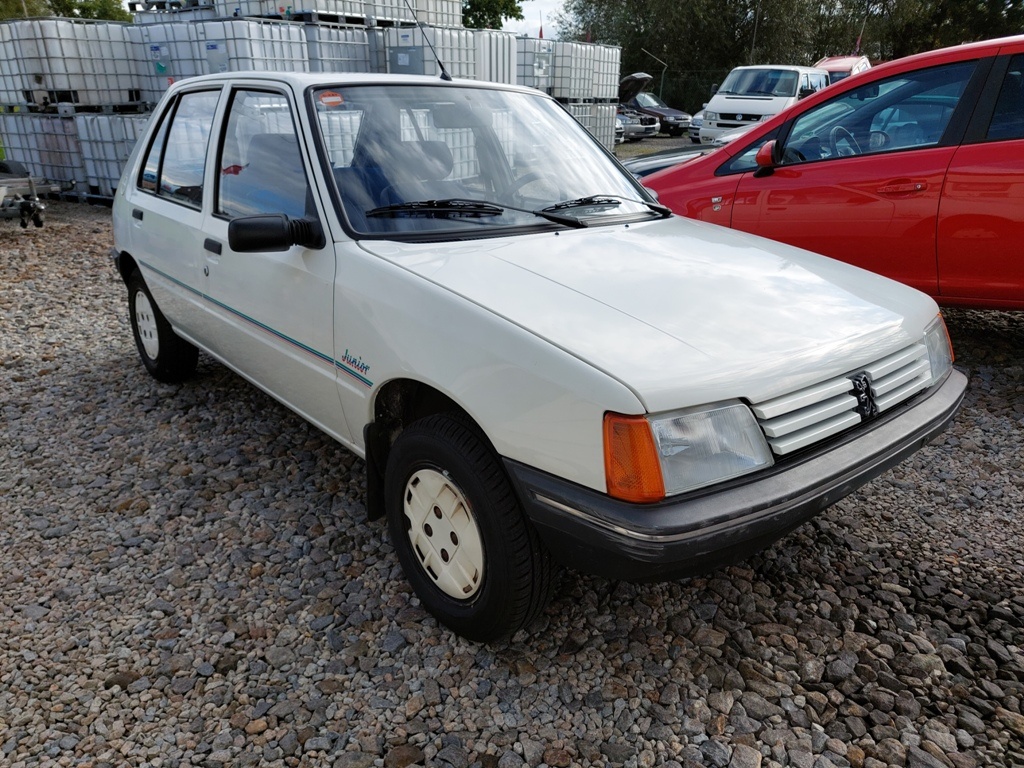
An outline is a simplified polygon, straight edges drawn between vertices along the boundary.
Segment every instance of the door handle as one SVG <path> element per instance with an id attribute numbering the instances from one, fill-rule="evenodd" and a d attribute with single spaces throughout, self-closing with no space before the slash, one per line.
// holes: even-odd
<path id="1" fill-rule="evenodd" d="M 881 186 L 877 191 L 880 195 L 910 194 L 925 191 L 928 187 L 927 182 L 919 181 L 900 181 Z"/>
<path id="2" fill-rule="evenodd" d="M 132 209 L 132 217 L 137 220 L 143 220 L 144 215 L 142 209 Z"/>
<path id="3" fill-rule="evenodd" d="M 219 242 L 210 238 L 206 238 L 204 242 L 204 248 L 207 250 L 219 256 L 222 252 L 222 244 Z"/>

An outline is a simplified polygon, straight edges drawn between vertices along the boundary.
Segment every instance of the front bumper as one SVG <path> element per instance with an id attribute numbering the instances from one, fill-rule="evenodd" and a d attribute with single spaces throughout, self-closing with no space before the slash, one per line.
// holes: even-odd
<path id="1" fill-rule="evenodd" d="M 576 570 L 616 579 L 647 581 L 675 578 L 702 572 L 740 560 L 765 547 L 924 446 L 947 427 L 963 399 L 967 378 L 954 369 L 943 383 L 905 407 L 860 428 L 848 438 L 754 476 L 646 506 L 623 502 L 510 460 L 505 461 L 523 507 L 554 558 Z"/>

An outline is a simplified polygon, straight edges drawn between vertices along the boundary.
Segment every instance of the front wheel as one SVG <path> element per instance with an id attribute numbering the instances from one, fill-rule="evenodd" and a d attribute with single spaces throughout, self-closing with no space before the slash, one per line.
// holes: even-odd
<path id="1" fill-rule="evenodd" d="M 175 333 L 151 296 L 140 272 L 137 268 L 128 279 L 128 300 L 132 331 L 141 360 L 149 373 L 157 380 L 168 383 L 178 383 L 190 377 L 196 370 L 198 359 L 198 352 L 195 346 L 180 337 Z"/>
<path id="2" fill-rule="evenodd" d="M 440 414 L 424 418 L 408 427 L 396 440 L 387 462 L 385 500 L 390 535 L 405 573 L 426 609 L 455 632 L 473 641 L 486 642 L 508 636 L 533 621 L 549 600 L 553 579 L 553 566 L 534 529 L 527 521 L 498 457 L 470 425 L 455 415 Z"/>

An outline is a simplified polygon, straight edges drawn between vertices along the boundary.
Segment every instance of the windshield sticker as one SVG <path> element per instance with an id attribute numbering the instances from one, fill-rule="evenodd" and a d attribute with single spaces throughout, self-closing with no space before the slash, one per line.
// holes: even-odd
<path id="1" fill-rule="evenodd" d="M 338 107 L 342 106 L 344 103 L 344 98 L 340 93 L 332 91 L 325 91 L 319 95 L 319 100 L 322 105 L 329 108 Z"/>

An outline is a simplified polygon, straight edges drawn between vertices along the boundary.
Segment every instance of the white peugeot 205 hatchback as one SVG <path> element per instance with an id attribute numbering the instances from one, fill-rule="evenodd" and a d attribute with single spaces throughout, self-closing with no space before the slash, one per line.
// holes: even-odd
<path id="1" fill-rule="evenodd" d="M 470 639 L 493 640 L 525 626 L 546 604 L 558 564 L 614 578 L 669 579 L 742 558 L 770 543 L 924 445 L 948 424 L 962 399 L 967 379 L 953 368 L 949 339 L 934 301 L 914 290 L 854 267 L 765 240 L 671 215 L 555 100 L 533 89 L 487 83 L 387 75 L 230 73 L 181 81 L 168 90 L 127 165 L 114 203 L 115 265 L 127 288 L 131 324 L 142 363 L 159 381 L 180 382 L 194 373 L 202 349 L 366 459 L 368 517 L 385 517 L 404 572 L 424 605 L 444 623 Z"/>

